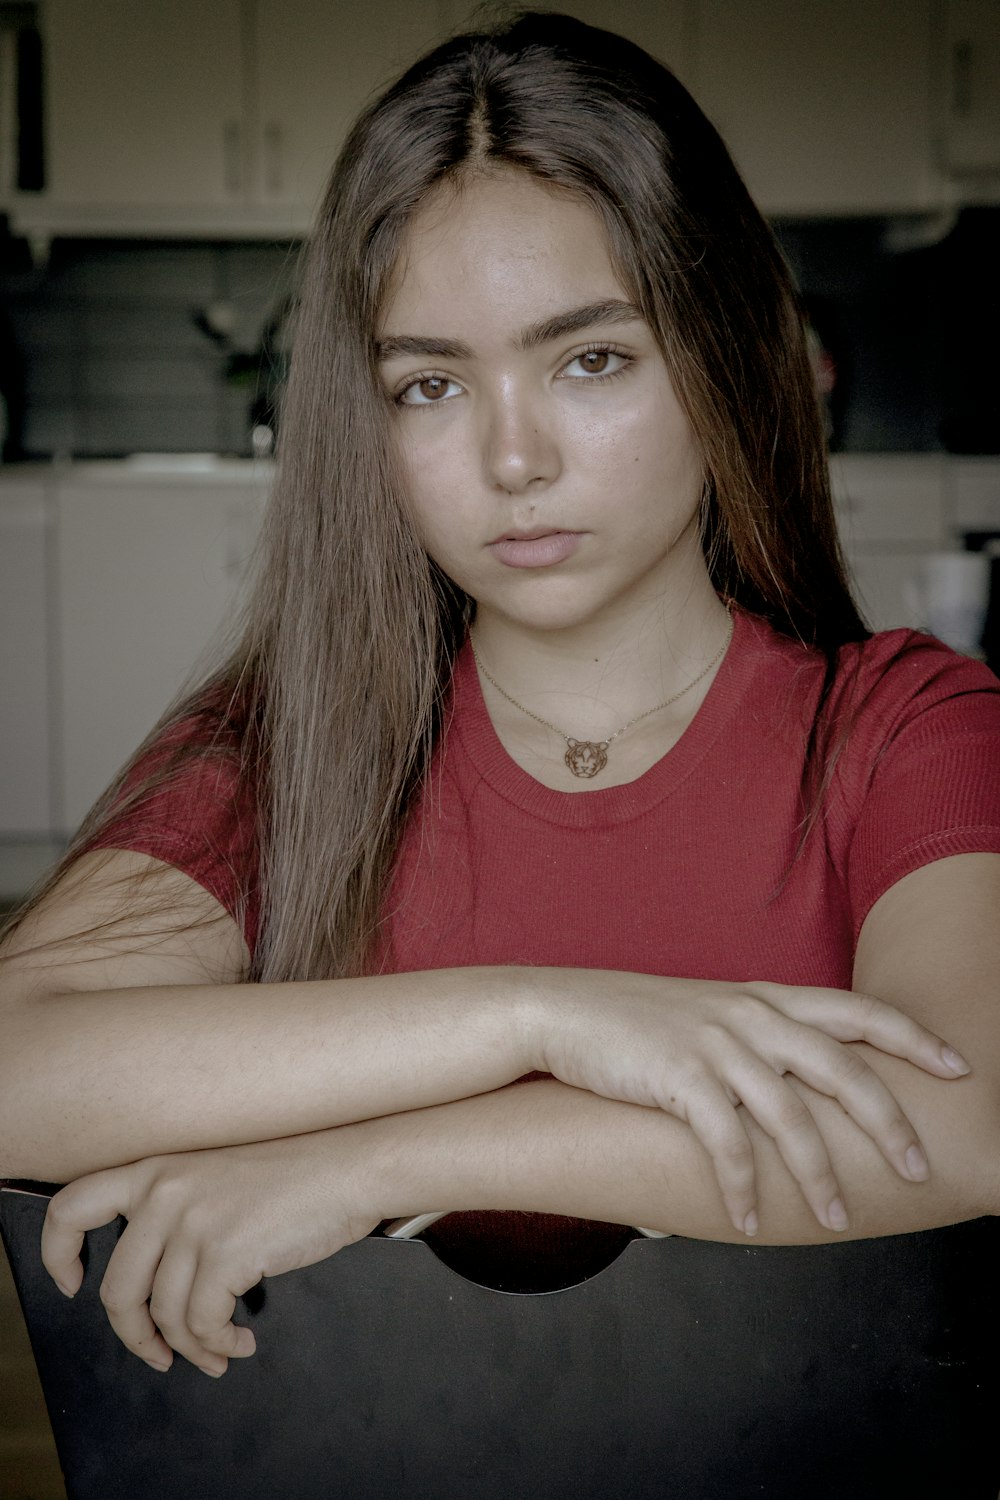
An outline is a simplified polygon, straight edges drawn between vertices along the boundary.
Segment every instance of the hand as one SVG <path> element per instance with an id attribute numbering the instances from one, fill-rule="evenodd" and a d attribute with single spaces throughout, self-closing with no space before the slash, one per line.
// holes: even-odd
<path id="1" fill-rule="evenodd" d="M 172 1363 L 174 1349 L 211 1376 L 224 1374 L 229 1359 L 253 1355 L 256 1345 L 252 1330 L 232 1323 L 237 1298 L 261 1279 L 311 1264 L 368 1234 L 382 1218 L 367 1205 L 360 1166 L 361 1153 L 352 1126 L 311 1135 L 227 1148 L 155 1157 L 81 1177 L 52 1198 L 42 1232 L 42 1261 L 59 1288 L 72 1297 L 83 1282 L 80 1254 L 84 1233 L 123 1215 L 129 1221 L 108 1263 L 100 1294 L 113 1329 L 125 1345 L 154 1368 L 164 1370 Z"/>
<path id="2" fill-rule="evenodd" d="M 837 1100 L 904 1179 L 924 1181 L 929 1171 L 916 1131 L 883 1081 L 848 1042 L 864 1042 L 946 1080 L 968 1073 L 968 1065 L 942 1041 L 896 1008 L 873 997 L 840 990 L 757 983 L 742 984 L 583 970 L 542 970 L 540 1066 L 565 1083 L 614 1099 L 659 1108 L 687 1122 L 711 1157 L 728 1214 L 739 1232 L 754 1235 L 758 1228 L 753 1147 L 737 1106 L 742 1106 L 772 1138 L 818 1221 L 833 1232 L 848 1227 L 843 1199 L 821 1131 L 793 1079 Z"/>

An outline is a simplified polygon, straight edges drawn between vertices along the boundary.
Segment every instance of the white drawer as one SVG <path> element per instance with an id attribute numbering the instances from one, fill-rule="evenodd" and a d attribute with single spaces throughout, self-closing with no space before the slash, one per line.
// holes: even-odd
<path id="1" fill-rule="evenodd" d="M 946 503 L 947 454 L 896 455 L 834 454 L 830 460 L 831 479 L 839 527 L 846 547 L 852 549 L 873 542 L 900 542 L 911 545 L 944 546 L 949 544 Z"/>
<path id="2" fill-rule="evenodd" d="M 957 532 L 977 530 L 1000 530 L 1000 457 L 962 457 L 950 459 L 948 480 L 949 492 L 949 506 Z"/>

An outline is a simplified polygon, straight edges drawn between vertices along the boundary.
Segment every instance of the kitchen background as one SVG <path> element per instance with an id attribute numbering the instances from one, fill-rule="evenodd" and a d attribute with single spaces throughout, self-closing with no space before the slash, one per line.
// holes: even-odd
<path id="1" fill-rule="evenodd" d="M 272 474 L 273 405 L 288 357 L 286 318 L 295 295 L 297 254 L 347 120 L 397 67 L 471 15 L 461 0 L 128 0 L 0 1 L 0 903 L 14 901 L 51 862 L 92 800 L 172 696 L 238 596 Z M 984 547 L 1000 528 L 1000 0 L 617 0 L 569 0 L 555 7 L 625 32 L 672 64 L 718 125 L 783 244 L 805 298 L 825 379 L 836 503 L 849 558 L 873 624 L 927 623 L 917 579 L 935 554 Z M 11 1285 L 0 1276 L 0 1498 L 62 1500 L 61 1482 Z M 960 569 L 966 585 L 989 579 L 986 553 Z M 965 632 L 978 648 L 982 614 Z"/>
<path id="2" fill-rule="evenodd" d="M 122 456 L 139 451 L 252 454 L 252 430 L 280 381 L 285 359 L 284 323 L 294 294 L 298 241 L 255 242 L 57 238 L 35 264 L 30 242 L 9 232 L 0 241 L 0 311 L 7 410 L 4 460 Z M 771 217 L 800 284 L 819 340 L 831 362 L 831 447 L 844 452 L 995 452 L 1000 450 L 1000 206 L 964 206 L 926 224 L 871 215 L 831 218 Z"/>

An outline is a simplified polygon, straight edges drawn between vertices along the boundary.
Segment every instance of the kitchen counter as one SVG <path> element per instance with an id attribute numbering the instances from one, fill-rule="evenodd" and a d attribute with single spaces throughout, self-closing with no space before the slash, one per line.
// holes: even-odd
<path id="1" fill-rule="evenodd" d="M 62 481 L 92 485 L 147 483 L 186 485 L 208 483 L 224 485 L 256 483 L 267 489 L 273 480 L 276 464 L 272 459 L 229 456 L 210 453 L 139 453 L 115 459 L 57 459 L 50 462 L 34 461 L 0 466 L 0 492 L 10 484 L 43 486 Z"/>

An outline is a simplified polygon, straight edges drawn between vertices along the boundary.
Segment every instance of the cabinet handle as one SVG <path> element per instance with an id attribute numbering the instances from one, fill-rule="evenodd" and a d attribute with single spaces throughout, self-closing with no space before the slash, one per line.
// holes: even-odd
<path id="1" fill-rule="evenodd" d="M 973 45 L 971 40 L 959 40 L 953 45 L 952 68 L 952 110 L 955 115 L 968 116 L 972 111 L 973 55 Z"/>
<path id="2" fill-rule="evenodd" d="M 240 123 L 234 119 L 226 122 L 223 128 L 223 150 L 224 184 L 227 193 L 237 196 L 242 190 L 243 181 L 242 164 L 242 133 Z"/>
<path id="3" fill-rule="evenodd" d="M 272 120 L 264 126 L 265 190 L 269 196 L 279 196 L 283 189 L 283 134 L 281 125 Z"/>

